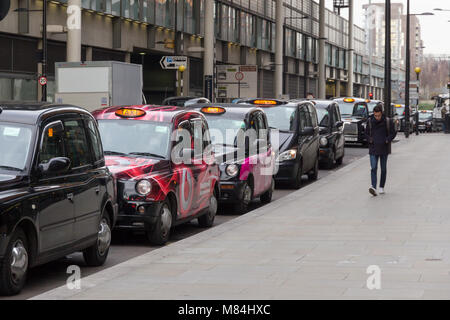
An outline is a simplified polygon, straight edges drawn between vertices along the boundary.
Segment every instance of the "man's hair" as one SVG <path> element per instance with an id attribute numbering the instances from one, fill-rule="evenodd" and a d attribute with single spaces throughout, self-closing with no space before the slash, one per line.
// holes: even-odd
<path id="1" fill-rule="evenodd" d="M 373 112 L 382 112 L 383 111 L 381 106 L 378 105 L 374 107 Z"/>

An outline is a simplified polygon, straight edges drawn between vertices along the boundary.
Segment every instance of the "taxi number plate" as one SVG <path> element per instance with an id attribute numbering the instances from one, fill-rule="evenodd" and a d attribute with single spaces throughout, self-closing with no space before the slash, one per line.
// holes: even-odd
<path id="1" fill-rule="evenodd" d="M 354 137 L 345 137 L 345 141 L 355 142 L 358 141 L 358 138 Z"/>

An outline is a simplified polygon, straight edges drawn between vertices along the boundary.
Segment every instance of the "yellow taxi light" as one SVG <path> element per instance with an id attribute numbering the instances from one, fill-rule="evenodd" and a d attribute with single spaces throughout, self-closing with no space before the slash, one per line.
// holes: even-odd
<path id="1" fill-rule="evenodd" d="M 366 99 L 365 102 L 368 103 L 372 101 L 370 99 Z"/>
<path id="2" fill-rule="evenodd" d="M 117 116 L 125 118 L 135 118 L 144 116 L 146 113 L 144 110 L 128 108 L 122 108 L 118 110 L 115 113 Z"/>
<path id="3" fill-rule="evenodd" d="M 346 98 L 345 97 L 344 102 L 348 103 L 352 103 L 355 102 L 355 99 L 351 98 Z"/>
<path id="4" fill-rule="evenodd" d="M 225 113 L 225 109 L 221 107 L 203 107 L 201 110 L 201 112 L 209 114 L 221 114 Z"/>
<path id="5" fill-rule="evenodd" d="M 395 107 L 397 108 L 401 108 L 403 106 L 399 104 L 396 104 Z"/>
<path id="6" fill-rule="evenodd" d="M 252 103 L 256 105 L 276 105 L 278 104 L 277 101 L 273 100 L 254 100 Z"/>

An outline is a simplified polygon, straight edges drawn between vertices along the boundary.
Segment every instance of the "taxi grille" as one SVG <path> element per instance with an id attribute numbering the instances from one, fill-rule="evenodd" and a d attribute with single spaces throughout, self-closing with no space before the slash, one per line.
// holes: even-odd
<path id="1" fill-rule="evenodd" d="M 346 123 L 344 127 L 344 135 L 358 135 L 358 127 L 357 123 Z"/>

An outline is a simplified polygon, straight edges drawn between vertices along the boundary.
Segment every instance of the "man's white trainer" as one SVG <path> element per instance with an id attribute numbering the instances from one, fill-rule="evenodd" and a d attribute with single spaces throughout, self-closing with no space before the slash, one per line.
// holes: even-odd
<path id="1" fill-rule="evenodd" d="M 378 194 L 375 188 L 371 187 L 370 186 L 369 191 L 373 196 L 377 196 Z"/>
<path id="2" fill-rule="evenodd" d="M 385 194 L 384 188 L 379 188 L 378 193 L 381 194 Z"/>

